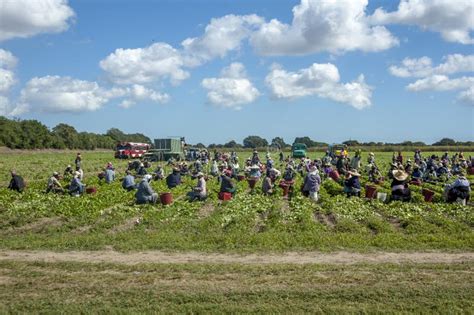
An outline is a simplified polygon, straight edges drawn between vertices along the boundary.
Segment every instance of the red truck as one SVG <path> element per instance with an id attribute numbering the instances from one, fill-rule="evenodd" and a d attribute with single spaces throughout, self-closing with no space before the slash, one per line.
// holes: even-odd
<path id="1" fill-rule="evenodd" d="M 127 142 L 124 142 L 117 144 L 115 152 L 115 158 L 127 159 L 130 158 L 140 158 L 144 154 L 150 149 L 150 144 L 144 143 Z"/>

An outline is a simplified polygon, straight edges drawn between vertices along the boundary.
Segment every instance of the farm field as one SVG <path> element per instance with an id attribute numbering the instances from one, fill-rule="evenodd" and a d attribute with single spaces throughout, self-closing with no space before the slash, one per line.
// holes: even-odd
<path id="1" fill-rule="evenodd" d="M 62 172 L 67 164 L 73 164 L 75 152 L 2 153 L 0 160 L 0 312 L 212 312 L 311 312 L 315 313 L 380 312 L 388 313 L 425 312 L 443 313 L 448 309 L 453 313 L 474 312 L 473 287 L 474 210 L 473 206 L 449 205 L 441 201 L 442 185 L 425 185 L 436 192 L 433 203 L 424 203 L 420 187 L 413 187 L 414 201 L 409 203 L 370 201 L 363 198 L 346 198 L 339 184 L 326 180 L 321 187 L 319 203 L 314 203 L 297 193 L 292 200 L 283 200 L 280 189 L 271 197 L 261 195 L 259 182 L 255 194 L 250 194 L 247 181 L 238 182 L 237 196 L 227 203 L 217 200 L 217 179 L 209 179 L 210 198 L 203 202 L 188 203 L 184 196 L 196 182 L 187 177 L 184 184 L 172 190 L 175 202 L 171 205 L 134 205 L 134 192 L 124 192 L 118 180 L 110 185 L 98 182 L 97 174 L 109 160 L 113 162 L 119 179 L 123 176 L 127 161 L 112 159 L 112 152 L 82 152 L 86 185 L 97 187 L 98 193 L 77 198 L 43 193 L 48 178 L 54 170 Z M 28 186 L 23 195 L 8 191 L 9 171 L 12 167 L 27 180 Z M 391 158 L 391 153 L 376 153 L 377 163 L 384 173 Z M 158 192 L 169 191 L 163 181 L 152 181 L 152 187 Z M 389 192 L 389 181 L 378 187 L 381 192 Z M 250 153 L 240 152 L 239 157 L 242 162 Z M 310 153 L 311 158 L 320 157 L 323 153 Z M 296 187 L 303 179 L 298 176 Z M 362 186 L 367 178 L 362 176 Z"/>

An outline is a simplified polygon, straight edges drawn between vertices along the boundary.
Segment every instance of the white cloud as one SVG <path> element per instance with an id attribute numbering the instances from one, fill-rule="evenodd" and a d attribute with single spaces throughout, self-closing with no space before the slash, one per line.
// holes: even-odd
<path id="1" fill-rule="evenodd" d="M 185 39 L 182 43 L 185 52 L 191 64 L 199 64 L 218 57 L 222 58 L 226 56 L 228 52 L 239 49 L 242 41 L 248 37 L 254 29 L 264 22 L 263 18 L 256 15 L 247 15 L 243 16 L 231 15 L 227 15 L 222 17 L 212 19 L 210 23 L 206 26 L 204 34 L 199 37 Z"/>
<path id="2" fill-rule="evenodd" d="M 402 62 L 401 66 L 390 66 L 389 71 L 392 75 L 400 77 L 425 77 L 437 74 L 450 74 L 464 72 L 474 72 L 474 55 L 469 55 L 454 54 L 443 57 L 444 62 L 434 68 L 431 59 L 426 56 L 417 59 L 405 58 Z"/>
<path id="3" fill-rule="evenodd" d="M 474 105 L 474 86 L 471 86 L 468 90 L 464 91 L 459 94 L 458 99 L 462 102 L 469 104 Z"/>
<path id="4" fill-rule="evenodd" d="M 441 35 L 446 41 L 464 44 L 473 44 L 474 40 L 470 36 L 470 32 L 474 31 L 474 2 L 470 0 L 401 0 L 398 7 L 397 11 L 391 12 L 385 12 L 382 8 L 378 8 L 371 17 L 372 22 L 378 24 L 396 24 L 415 25 L 428 30 L 441 33 Z"/>
<path id="5" fill-rule="evenodd" d="M 0 41 L 15 38 L 26 38 L 41 33 L 56 33 L 64 31 L 68 29 L 70 21 L 74 17 L 75 13 L 68 5 L 67 0 L 4 0 L 0 2 Z"/>
<path id="6" fill-rule="evenodd" d="M 385 50 L 397 45 L 398 41 L 384 26 L 371 26 L 365 12 L 368 2 L 367 0 L 348 0 L 328 1 L 302 0 L 300 4 L 293 8 L 293 20 L 291 25 L 285 24 L 275 19 L 265 24 L 251 36 L 251 43 L 261 55 L 301 55 L 324 51 L 334 53 L 357 50 L 372 52 Z"/>
<path id="7" fill-rule="evenodd" d="M 231 108 L 238 110 L 242 108 L 242 105 L 253 102 L 257 99 L 260 94 L 258 90 L 253 86 L 251 82 L 247 79 L 244 66 L 240 63 L 232 63 L 229 67 L 225 68 L 221 71 L 221 76 L 217 78 L 206 78 L 202 80 L 202 86 L 208 90 L 209 90 L 207 94 L 208 100 L 211 104 L 222 107 Z"/>
<path id="8" fill-rule="evenodd" d="M 13 71 L 17 63 L 17 59 L 11 52 L 1 49 L 0 50 L 0 94 L 7 93 L 10 89 L 16 82 L 15 73 Z"/>
<path id="9" fill-rule="evenodd" d="M 180 52 L 171 46 L 165 43 L 156 43 L 145 48 L 127 49 L 120 48 L 100 62 L 100 67 L 107 72 L 108 77 L 115 83 L 122 84 L 141 84 L 153 82 L 158 80 L 169 79 L 176 84 L 189 77 L 189 73 L 183 69 L 184 61 Z"/>
<path id="10" fill-rule="evenodd" d="M 168 94 L 164 93 L 160 93 L 151 89 L 144 87 L 145 86 L 135 84 L 130 88 L 126 88 L 126 94 L 129 98 L 122 101 L 119 106 L 123 108 L 129 108 L 134 105 L 139 101 L 145 101 L 149 100 L 158 103 L 163 103 L 167 102 L 170 98 Z"/>
<path id="11" fill-rule="evenodd" d="M 74 79 L 70 77 L 50 76 L 32 78 L 21 91 L 19 108 L 23 111 L 62 112 L 73 112 L 94 111 L 100 108 L 112 98 L 123 96 L 124 92 L 120 89 L 106 90 L 102 88 L 95 82 Z"/>
<path id="12" fill-rule="evenodd" d="M 407 89 L 411 91 L 421 91 L 426 90 L 439 91 L 443 91 L 458 90 L 467 89 L 471 88 L 474 84 L 474 77 L 463 77 L 451 79 L 444 75 L 434 75 L 418 80 L 417 81 L 408 85 Z"/>
<path id="13" fill-rule="evenodd" d="M 9 115 L 11 110 L 10 109 L 9 99 L 8 98 L 1 95 L 0 96 L 0 116 L 7 116 Z"/>
<path id="14" fill-rule="evenodd" d="M 340 78 L 338 68 L 331 63 L 323 64 L 319 64 L 315 63 L 308 68 L 302 69 L 297 72 L 289 72 L 283 69 L 279 65 L 274 65 L 272 70 L 267 76 L 265 81 L 273 96 L 278 99 L 293 99 L 308 96 L 317 96 L 348 104 L 357 109 L 362 109 L 371 106 L 371 87 L 366 84 L 363 75 L 360 75 L 357 80 L 347 83 L 340 83 Z"/>

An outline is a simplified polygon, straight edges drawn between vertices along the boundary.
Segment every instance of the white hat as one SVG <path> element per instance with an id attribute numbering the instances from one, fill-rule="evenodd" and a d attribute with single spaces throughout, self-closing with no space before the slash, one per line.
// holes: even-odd
<path id="1" fill-rule="evenodd" d="M 75 176 L 79 176 L 82 174 L 80 172 L 76 171 L 75 170 L 75 174 L 74 172 Z"/>
<path id="2" fill-rule="evenodd" d="M 150 181 L 152 179 L 152 175 L 148 174 L 144 175 L 143 179 L 147 181 Z"/>
<path id="3" fill-rule="evenodd" d="M 60 174 L 58 172 L 54 171 L 53 174 L 53 176 L 57 176 Z"/>
<path id="4" fill-rule="evenodd" d="M 196 177 L 204 176 L 204 175 L 202 172 L 198 172 L 196 175 Z"/>

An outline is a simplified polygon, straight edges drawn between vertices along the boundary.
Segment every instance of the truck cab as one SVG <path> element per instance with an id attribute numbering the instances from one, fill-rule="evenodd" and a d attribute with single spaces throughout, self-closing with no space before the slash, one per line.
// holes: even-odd
<path id="1" fill-rule="evenodd" d="M 295 158 L 302 158 L 306 157 L 306 152 L 307 148 L 306 144 L 302 143 L 294 143 L 292 146 L 292 157 Z"/>

